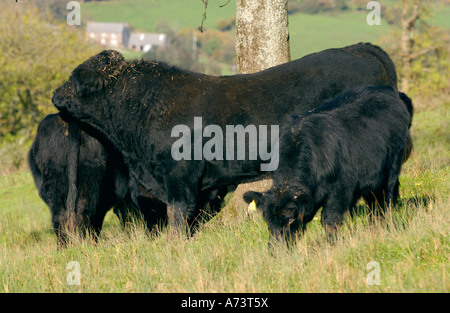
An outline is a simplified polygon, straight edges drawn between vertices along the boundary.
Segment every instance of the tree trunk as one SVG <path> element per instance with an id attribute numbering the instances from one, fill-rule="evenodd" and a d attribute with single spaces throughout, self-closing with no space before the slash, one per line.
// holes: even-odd
<path id="1" fill-rule="evenodd" d="M 288 13 L 287 0 L 237 0 L 236 15 L 236 43 L 237 65 L 239 73 L 252 73 L 277 65 L 290 61 L 290 52 L 288 22 Z"/>
<path id="2" fill-rule="evenodd" d="M 236 15 L 236 48 L 238 72 L 242 74 L 255 72 L 290 61 L 290 52 L 288 22 L 288 11 L 287 0 L 237 0 Z M 245 192 L 250 190 L 259 191 L 266 191 L 272 186 L 272 179 L 239 185 L 227 205 L 223 210 L 222 220 L 228 216 L 234 216 L 248 207 L 242 197 Z"/>

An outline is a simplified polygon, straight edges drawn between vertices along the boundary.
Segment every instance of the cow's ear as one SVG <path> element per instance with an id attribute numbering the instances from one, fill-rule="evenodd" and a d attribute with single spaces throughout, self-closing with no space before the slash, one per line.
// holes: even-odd
<path id="1" fill-rule="evenodd" d="M 294 196 L 294 201 L 296 204 L 298 208 L 298 218 L 303 222 L 303 218 L 306 211 L 311 211 L 314 205 L 314 200 L 310 194 L 308 193 L 302 193 L 299 195 Z"/>
<path id="2" fill-rule="evenodd" d="M 249 204 L 253 201 L 255 201 L 257 207 L 263 203 L 264 201 L 264 194 L 259 192 L 251 191 L 247 191 L 243 196 L 244 201 L 248 203 Z"/>
<path id="3" fill-rule="evenodd" d="M 79 67 L 73 71 L 72 76 L 76 91 L 82 95 L 82 96 L 86 96 L 90 94 L 93 94 L 104 89 L 107 85 L 107 80 L 105 74 L 101 72 L 91 70 L 91 69 Z"/>

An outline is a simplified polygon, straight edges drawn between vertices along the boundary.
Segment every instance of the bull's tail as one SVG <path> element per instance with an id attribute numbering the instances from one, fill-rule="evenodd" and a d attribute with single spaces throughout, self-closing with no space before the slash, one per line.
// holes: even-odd
<path id="1" fill-rule="evenodd" d="M 379 60 L 382 65 L 384 69 L 386 81 L 386 85 L 393 87 L 397 92 L 398 88 L 397 83 L 398 83 L 398 79 L 395 66 L 392 60 L 388 54 L 381 48 L 377 46 L 370 43 L 360 43 L 350 47 L 355 47 L 358 51 L 369 54 Z"/>
<path id="2" fill-rule="evenodd" d="M 413 115 L 413 106 L 412 101 L 405 93 L 401 92 L 399 92 L 399 97 L 405 105 L 409 113 L 410 117 L 409 123 L 408 126 L 408 131 L 406 141 L 406 146 L 405 153 L 403 158 L 402 163 L 406 162 L 410 155 L 413 149 L 413 143 L 409 129 L 411 126 Z"/>
<path id="3" fill-rule="evenodd" d="M 81 131 L 77 124 L 73 122 L 68 122 L 68 139 L 67 160 L 68 190 L 66 202 L 66 206 L 67 222 L 69 223 L 69 227 L 74 226 L 76 219 L 76 204 L 78 196 L 77 182 L 78 178 L 78 171 L 80 147 L 80 141 Z"/>

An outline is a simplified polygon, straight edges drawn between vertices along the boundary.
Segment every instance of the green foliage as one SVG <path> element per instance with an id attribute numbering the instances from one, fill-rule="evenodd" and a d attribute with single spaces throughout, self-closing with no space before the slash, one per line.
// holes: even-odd
<path id="1" fill-rule="evenodd" d="M 0 62 L 0 147 L 19 138 L 26 141 L 31 138 L 34 133 L 36 125 L 45 115 L 56 111 L 51 102 L 52 91 L 64 82 L 69 76 L 74 67 L 96 52 L 96 50 L 84 43 L 75 29 L 65 23 L 53 22 L 49 16 L 41 13 L 37 9 L 17 4 L 1 2 L 0 7 Z"/>
<path id="2" fill-rule="evenodd" d="M 217 28 L 221 31 L 228 31 L 232 30 L 235 26 L 236 20 L 235 16 L 232 17 L 227 19 L 220 19 L 217 23 Z"/>
<path id="3" fill-rule="evenodd" d="M 142 58 L 150 60 L 159 60 L 167 62 L 171 64 L 179 66 L 186 69 L 190 69 L 196 61 L 196 55 L 194 55 L 194 50 L 198 47 L 194 47 L 193 36 L 193 30 L 184 29 L 181 33 L 177 33 L 170 28 L 164 20 L 157 23 L 160 25 L 157 29 L 163 29 L 163 32 L 167 34 L 168 38 L 168 49 L 160 48 L 153 49 L 144 54 Z"/>
<path id="4" fill-rule="evenodd" d="M 299 11 L 310 14 L 316 14 L 320 12 L 338 11 L 347 10 L 348 8 L 347 1 L 343 0 L 301 0 L 299 7 Z"/>
<path id="5" fill-rule="evenodd" d="M 411 64 L 409 74 L 404 71 L 402 52 L 400 48 L 401 36 L 401 31 L 397 28 L 389 34 L 380 38 L 380 45 L 389 53 L 395 64 L 397 69 L 399 80 L 399 86 L 401 86 L 401 81 L 407 76 L 409 76 L 409 88 L 408 92 L 409 96 L 425 98 L 435 95 L 440 95 L 443 99 L 447 99 L 450 93 L 450 29 L 441 27 L 432 24 L 433 20 L 432 8 L 429 3 L 425 3 L 421 10 L 420 15 L 421 18 L 417 21 L 415 29 L 411 33 L 413 45 L 411 51 Z M 398 10 L 395 6 L 392 10 L 395 16 L 399 15 Z M 400 19 L 395 19 L 392 24 L 400 25 Z"/>

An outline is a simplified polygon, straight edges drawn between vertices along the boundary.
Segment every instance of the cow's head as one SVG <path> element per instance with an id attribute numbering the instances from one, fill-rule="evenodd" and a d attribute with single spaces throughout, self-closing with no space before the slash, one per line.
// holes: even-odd
<path id="1" fill-rule="evenodd" d="M 305 227 L 304 218 L 305 212 L 311 211 L 314 204 L 313 199 L 309 193 L 290 189 L 285 189 L 273 188 L 264 193 L 249 191 L 244 194 L 244 200 L 248 203 L 255 201 L 258 210 L 262 212 L 264 218 L 269 226 L 270 234 L 269 246 L 275 242 L 280 241 L 286 241 L 287 244 L 295 239 L 296 234 Z"/>
<path id="2" fill-rule="evenodd" d="M 107 97 L 107 90 L 113 86 L 120 76 L 126 66 L 126 62 L 123 57 L 119 52 L 112 50 L 106 50 L 88 59 L 88 60 L 77 67 L 72 73 L 68 81 L 53 92 L 52 103 L 61 111 L 80 120 L 90 120 L 92 123 L 96 117 L 103 116 Z"/>

